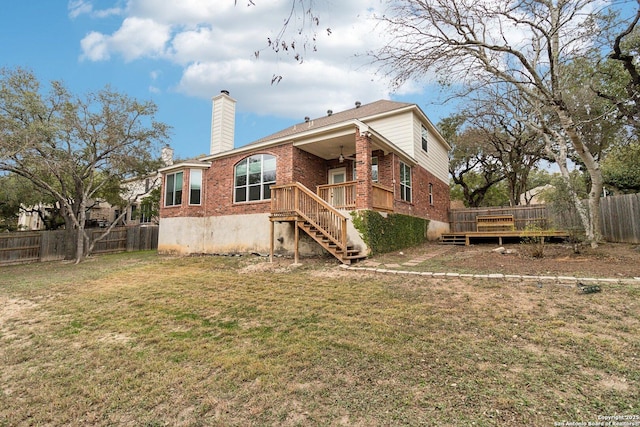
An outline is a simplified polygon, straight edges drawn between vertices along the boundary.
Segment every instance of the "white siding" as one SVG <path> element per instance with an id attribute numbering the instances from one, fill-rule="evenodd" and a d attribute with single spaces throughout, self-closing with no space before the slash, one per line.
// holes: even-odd
<path id="1" fill-rule="evenodd" d="M 417 116 L 414 116 L 413 127 L 413 146 L 414 158 L 420 165 L 433 174 L 439 179 L 445 183 L 449 183 L 448 160 L 448 152 L 447 148 L 440 140 L 431 127 L 427 123 L 423 123 Z M 427 128 L 428 134 L 428 153 L 422 149 L 422 139 L 421 130 L 423 125 Z"/>
<path id="2" fill-rule="evenodd" d="M 376 120 L 369 121 L 365 124 L 369 125 L 374 130 L 386 138 L 392 143 L 409 155 L 413 157 L 415 148 L 414 149 L 413 120 L 413 113 L 409 111 L 404 114 Z"/>

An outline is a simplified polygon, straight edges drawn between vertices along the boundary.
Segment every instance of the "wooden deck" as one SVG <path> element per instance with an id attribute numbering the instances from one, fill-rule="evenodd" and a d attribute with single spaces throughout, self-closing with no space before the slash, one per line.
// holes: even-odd
<path id="1" fill-rule="evenodd" d="M 523 238 L 532 237 L 542 237 L 550 239 L 561 239 L 569 237 L 569 233 L 565 231 L 545 230 L 538 231 L 522 230 L 514 230 L 512 231 L 480 231 L 457 233 L 447 233 L 442 235 L 440 241 L 443 244 L 458 245 L 470 245 L 472 240 L 488 239 L 492 240 L 497 239 L 499 245 L 502 245 L 504 239 L 510 239 L 519 241 Z"/>

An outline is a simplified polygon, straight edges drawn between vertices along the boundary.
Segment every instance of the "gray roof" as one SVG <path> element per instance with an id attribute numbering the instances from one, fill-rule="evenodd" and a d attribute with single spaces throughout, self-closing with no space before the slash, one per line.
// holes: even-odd
<path id="1" fill-rule="evenodd" d="M 405 108 L 414 105 L 409 103 L 399 102 L 387 100 L 379 100 L 374 102 L 340 112 L 335 113 L 317 118 L 311 119 L 307 122 L 302 122 L 280 131 L 255 141 L 246 145 L 252 145 L 295 135 L 296 134 L 355 119 L 361 120 L 373 116 Z"/>

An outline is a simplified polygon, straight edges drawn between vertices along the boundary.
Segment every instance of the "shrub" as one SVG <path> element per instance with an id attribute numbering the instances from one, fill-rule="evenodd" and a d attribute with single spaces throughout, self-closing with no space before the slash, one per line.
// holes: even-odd
<path id="1" fill-rule="evenodd" d="M 351 212 L 354 226 L 360 233 L 364 241 L 370 249 L 372 254 L 379 254 L 417 245 L 425 242 L 429 220 L 401 214 L 390 214 L 384 215 L 374 211 L 363 210 Z"/>

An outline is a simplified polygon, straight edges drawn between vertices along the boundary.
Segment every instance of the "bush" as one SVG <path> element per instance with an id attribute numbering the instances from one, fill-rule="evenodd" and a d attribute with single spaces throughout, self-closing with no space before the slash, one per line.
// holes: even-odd
<path id="1" fill-rule="evenodd" d="M 535 225 L 530 225 L 525 228 L 521 241 L 522 251 L 525 255 L 534 258 L 544 258 L 545 242 L 545 236 L 538 235 L 544 230 L 540 227 Z"/>
<path id="2" fill-rule="evenodd" d="M 426 239 L 427 230 L 429 221 L 421 218 L 399 214 L 388 214 L 384 216 L 378 212 L 365 210 L 366 211 L 355 211 L 351 213 L 354 225 L 373 254 L 377 254 L 384 253 L 424 243 Z"/>

